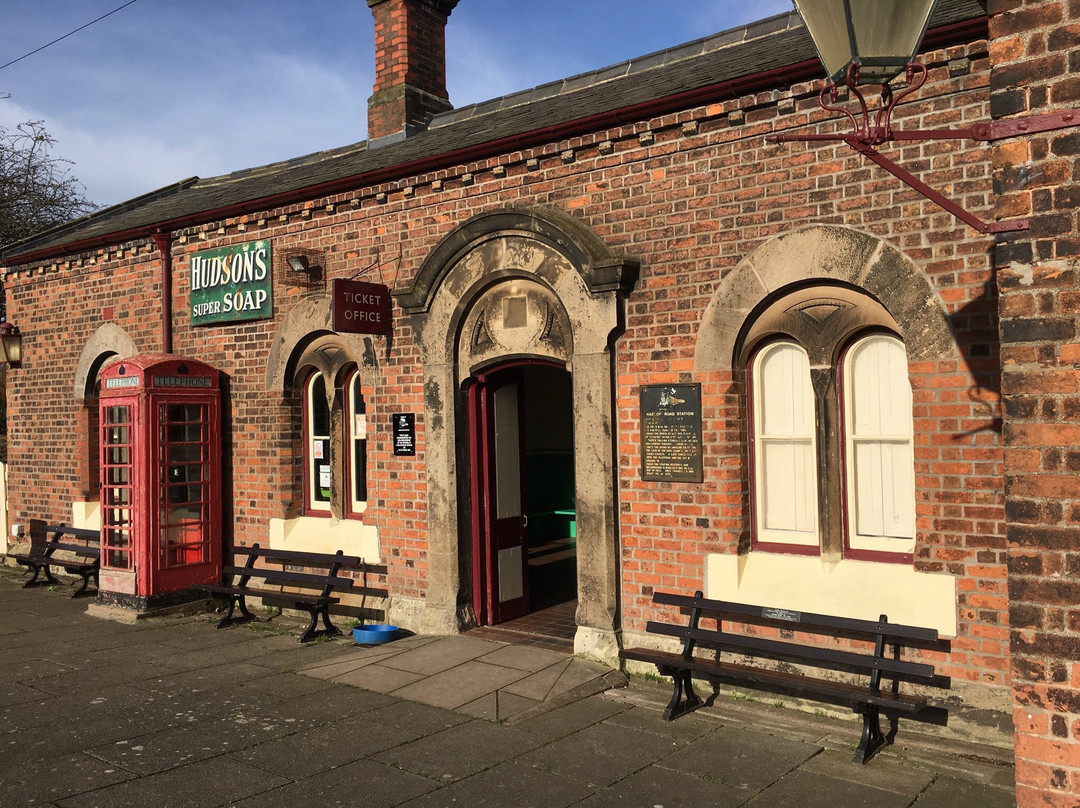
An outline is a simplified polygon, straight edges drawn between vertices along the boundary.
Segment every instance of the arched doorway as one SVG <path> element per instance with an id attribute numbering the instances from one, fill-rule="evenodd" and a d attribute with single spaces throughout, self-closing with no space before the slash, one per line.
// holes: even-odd
<path id="1" fill-rule="evenodd" d="M 474 526 L 470 518 L 471 489 L 478 483 L 471 466 L 468 392 L 471 379 L 509 363 L 546 359 L 564 368 L 570 389 L 573 446 L 577 605 L 573 630 L 575 651 L 613 660 L 617 658 L 620 623 L 618 596 L 618 513 L 615 452 L 614 357 L 611 349 L 625 323 L 624 302 L 637 277 L 638 262 L 616 255 L 585 226 L 560 212 L 533 208 L 497 210 L 479 214 L 450 232 L 431 252 L 408 287 L 393 292 L 417 339 L 424 372 L 424 447 L 427 476 L 428 577 L 414 624 L 424 633 L 453 633 L 476 625 L 473 573 Z"/>
<path id="2" fill-rule="evenodd" d="M 572 604 L 577 598 L 576 505 L 571 377 L 565 366 L 546 360 L 521 360 L 498 364 L 476 374 L 468 384 L 470 446 L 473 606 L 479 625 L 497 625 L 530 613 Z"/>

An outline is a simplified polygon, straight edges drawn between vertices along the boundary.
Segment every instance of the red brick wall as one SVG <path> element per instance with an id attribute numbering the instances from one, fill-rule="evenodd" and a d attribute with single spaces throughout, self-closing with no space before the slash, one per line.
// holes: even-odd
<path id="1" fill-rule="evenodd" d="M 1077 528 L 1080 523 L 1080 455 L 1074 447 L 1080 442 L 1080 349 L 1080 302 L 1077 156 L 1080 152 L 1080 128 L 1002 140 L 993 148 L 998 186 L 997 210 L 1001 217 L 1031 217 L 1031 231 L 1003 240 L 998 249 L 1006 452 L 1007 530 L 1009 553 L 1016 744 L 1017 799 L 1021 806 L 1076 806 L 1080 785 L 1080 557 Z M 1078 107 L 1080 98 L 1080 2 L 991 2 L 992 111 L 1001 120 Z"/>
<path id="2" fill-rule="evenodd" d="M 813 86 L 725 102 L 312 202 L 174 233 L 174 349 L 218 367 L 229 376 L 229 452 L 233 495 L 226 519 L 239 543 L 264 539 L 268 518 L 295 516 L 300 501 L 296 398 L 265 390 L 265 364 L 277 322 L 300 302 L 302 291 L 275 268 L 275 321 L 192 329 L 187 312 L 189 252 L 257 239 L 272 239 L 276 262 L 291 249 L 315 252 L 329 277 L 348 277 L 376 263 L 372 276 L 396 288 L 404 287 L 439 240 L 474 213 L 506 206 L 546 206 L 567 212 L 595 231 L 614 251 L 640 259 L 642 276 L 627 303 L 626 329 L 616 348 L 623 626 L 638 631 L 652 615 L 647 601 L 653 588 L 700 589 L 706 554 L 736 552 L 748 529 L 743 381 L 737 375 L 694 372 L 693 357 L 701 316 L 727 271 L 767 240 L 806 224 L 847 225 L 887 240 L 919 265 L 944 303 L 960 347 L 952 359 L 912 367 L 918 439 L 918 567 L 958 576 L 961 630 L 945 673 L 995 686 L 1004 685 L 1007 668 L 1004 516 L 998 400 L 997 304 L 990 263 L 992 244 L 841 145 L 777 146 L 764 143 L 767 132 L 822 120 Z M 63 403 L 79 353 L 95 327 L 109 318 L 128 330 L 142 350 L 157 350 L 160 324 L 154 255 L 141 247 L 138 257 L 108 260 L 91 270 L 62 265 L 25 269 L 9 279 L 9 314 L 31 338 L 25 367 L 13 374 L 13 422 L 33 425 L 13 430 L 11 507 L 13 518 L 60 517 L 65 503 L 76 497 L 75 405 Z M 423 596 L 427 576 L 422 359 L 407 326 L 399 322 L 389 354 L 379 339 L 379 386 L 372 398 L 379 439 L 369 445 L 372 495 L 365 521 L 377 525 L 394 595 Z M 638 399 L 639 385 L 666 381 L 702 382 L 707 481 L 700 485 L 640 481 Z M 986 117 L 988 75 L 985 42 L 929 55 L 931 80 L 916 102 L 898 111 L 898 126 L 943 126 Z M 978 144 L 949 142 L 896 148 L 902 162 L 935 187 L 947 186 L 970 209 L 990 215 L 990 150 Z M 418 457 L 393 458 L 384 426 L 393 411 L 417 412 Z"/>

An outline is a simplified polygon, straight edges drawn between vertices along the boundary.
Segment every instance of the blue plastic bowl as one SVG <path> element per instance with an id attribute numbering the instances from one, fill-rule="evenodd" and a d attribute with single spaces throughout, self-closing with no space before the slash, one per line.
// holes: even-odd
<path id="1" fill-rule="evenodd" d="M 376 645 L 388 642 L 396 638 L 400 629 L 396 626 L 390 625 L 367 625 L 365 626 L 358 626 L 353 629 L 353 635 L 354 639 L 358 644 L 365 645 Z"/>

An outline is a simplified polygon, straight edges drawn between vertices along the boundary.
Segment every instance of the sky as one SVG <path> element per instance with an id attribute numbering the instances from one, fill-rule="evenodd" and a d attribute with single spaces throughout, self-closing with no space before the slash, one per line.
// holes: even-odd
<path id="1" fill-rule="evenodd" d="M 99 205 L 115 204 L 188 177 L 209 177 L 361 141 L 366 138 L 366 105 L 374 80 L 373 18 L 365 0 L 140 0 L 121 8 L 129 0 L 5 0 L 0 31 L 0 66 L 115 10 L 113 14 L 43 50 L 0 69 L 0 126 L 10 129 L 27 120 L 40 120 L 56 142 L 52 155 L 72 161 L 71 173 L 84 185 L 86 198 Z M 791 0 L 460 0 L 447 24 L 447 79 L 450 103 L 461 107 L 661 50 L 792 9 Z"/>

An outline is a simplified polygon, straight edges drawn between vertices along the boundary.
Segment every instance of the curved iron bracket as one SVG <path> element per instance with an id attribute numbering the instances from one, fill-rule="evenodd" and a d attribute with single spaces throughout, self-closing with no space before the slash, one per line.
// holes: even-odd
<path id="1" fill-rule="evenodd" d="M 836 84 L 829 83 L 819 92 L 819 104 L 825 111 L 846 116 L 853 129 L 849 134 L 810 134 L 778 133 L 765 136 L 768 142 L 843 142 L 931 201 L 983 234 L 1012 233 L 1031 229 L 1029 218 L 985 223 L 873 148 L 888 142 L 901 141 L 959 139 L 964 138 L 989 141 L 1025 134 L 1080 125 L 1080 110 L 1036 116 L 1026 119 L 977 124 L 965 129 L 920 130 L 894 131 L 891 124 L 892 114 L 899 103 L 919 90 L 927 80 L 927 68 L 923 65 L 911 62 L 906 69 L 907 89 L 894 96 L 889 83 L 880 85 L 880 102 L 872 116 L 864 95 L 858 87 L 858 64 L 852 63 L 845 77 L 845 85 L 858 101 L 860 108 L 858 115 L 837 104 L 839 89 Z"/>

